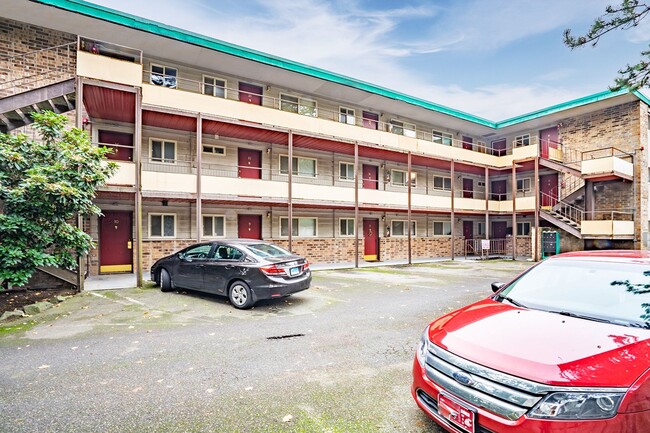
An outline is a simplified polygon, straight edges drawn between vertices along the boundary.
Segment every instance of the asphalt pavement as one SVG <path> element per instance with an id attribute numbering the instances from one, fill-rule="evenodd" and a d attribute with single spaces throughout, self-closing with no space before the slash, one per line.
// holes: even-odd
<path id="1" fill-rule="evenodd" d="M 415 346 L 425 325 L 440 315 L 489 295 L 491 281 L 505 281 L 530 266 L 530 262 L 494 261 L 459 261 L 417 265 L 315 272 L 311 289 L 288 298 L 261 302 L 254 309 L 242 311 L 232 308 L 224 298 L 189 292 L 162 293 L 156 288 L 108 290 L 82 293 L 38 315 L 0 326 L 0 433 L 125 432 L 323 432 L 338 433 L 375 432 L 428 433 L 442 431 L 418 409 L 410 394 L 411 370 Z"/>

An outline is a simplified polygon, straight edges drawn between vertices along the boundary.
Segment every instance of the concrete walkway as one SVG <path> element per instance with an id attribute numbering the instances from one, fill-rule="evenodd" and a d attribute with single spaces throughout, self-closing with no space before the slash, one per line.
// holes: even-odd
<path id="1" fill-rule="evenodd" d="M 136 275 L 132 273 L 127 273 L 123 274 L 110 274 L 93 276 L 89 276 L 85 281 L 85 291 L 109 290 L 131 288 L 136 287 Z M 340 263 L 331 263 L 311 264 L 312 271 L 329 270 L 353 269 L 355 264 L 352 262 L 344 262 Z M 408 265 L 407 259 L 392 260 L 371 262 L 359 261 L 359 268 L 369 268 L 387 266 L 393 266 Z M 412 259 L 412 264 L 420 264 L 450 261 L 451 257 L 443 257 L 441 258 L 416 258 Z M 480 257 L 467 257 L 461 256 L 454 259 L 457 261 L 473 261 L 480 260 Z M 150 272 L 147 271 L 143 273 L 143 280 L 146 282 L 150 281 Z M 529 261 L 532 259 L 525 257 L 518 257 L 516 261 Z M 494 257 L 497 258 L 509 259 L 509 257 Z"/>

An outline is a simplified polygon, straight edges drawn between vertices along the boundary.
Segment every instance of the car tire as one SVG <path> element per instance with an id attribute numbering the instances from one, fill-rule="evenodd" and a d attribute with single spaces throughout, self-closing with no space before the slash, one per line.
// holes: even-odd
<path id="1" fill-rule="evenodd" d="M 173 285 L 170 274 L 165 270 L 167 269 L 162 269 L 160 272 L 160 278 L 159 276 L 160 283 L 160 287 L 162 292 L 168 292 L 172 290 L 173 290 Z"/>
<path id="2" fill-rule="evenodd" d="M 240 309 L 247 309 L 252 307 L 254 302 L 251 289 L 245 282 L 241 281 L 234 281 L 230 286 L 228 292 L 228 297 L 231 303 L 235 308 Z"/>

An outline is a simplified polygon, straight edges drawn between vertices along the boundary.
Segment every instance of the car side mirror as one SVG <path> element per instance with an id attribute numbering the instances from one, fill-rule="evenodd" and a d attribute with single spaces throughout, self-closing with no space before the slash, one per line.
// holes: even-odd
<path id="1" fill-rule="evenodd" d="M 500 282 L 493 282 L 491 285 L 491 287 L 492 291 L 496 293 L 498 291 L 505 286 L 505 284 Z"/>

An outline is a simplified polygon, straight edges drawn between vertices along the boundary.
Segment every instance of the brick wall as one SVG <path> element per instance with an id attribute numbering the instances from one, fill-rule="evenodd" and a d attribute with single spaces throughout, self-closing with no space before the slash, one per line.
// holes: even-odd
<path id="1" fill-rule="evenodd" d="M 595 184 L 596 191 L 594 195 L 596 211 L 615 210 L 628 210 L 633 209 L 635 205 L 634 194 L 634 185 L 630 182 L 612 181 L 610 182 L 600 182 Z M 612 215 L 606 215 L 600 212 L 596 212 L 594 218 L 589 217 L 588 219 L 595 219 L 597 220 L 610 219 Z M 631 221 L 631 217 L 626 219 Z M 617 219 L 616 215 L 613 219 Z M 622 214 L 617 217 L 622 217 Z"/>
<path id="2" fill-rule="evenodd" d="M 562 143 L 569 148 L 581 151 L 609 148 L 613 146 L 625 151 L 633 151 L 638 146 L 640 138 L 641 116 L 639 108 L 640 102 L 636 101 L 565 119 L 559 122 L 560 136 Z"/>
<path id="3" fill-rule="evenodd" d="M 0 17 L 0 53 L 10 57 L 0 60 L 0 98 L 16 93 L 74 77 L 76 61 L 76 46 L 46 50 L 53 47 L 77 41 L 75 35 L 35 26 L 6 19 Z"/>
<path id="4" fill-rule="evenodd" d="M 292 251 L 307 258 L 311 263 L 349 263 L 354 262 L 355 248 L 355 242 L 354 238 L 329 238 L 307 239 L 296 239 L 292 240 Z M 288 250 L 288 240 L 284 239 L 272 239 L 268 242 L 272 242 Z M 359 260 L 363 260 L 363 240 L 359 240 Z"/>
<path id="5" fill-rule="evenodd" d="M 148 240 L 142 241 L 142 265 L 144 271 L 148 271 L 154 262 L 161 258 L 174 253 L 197 242 L 196 240 L 180 239 L 173 239 L 171 240 L 154 240 L 156 241 Z"/>

